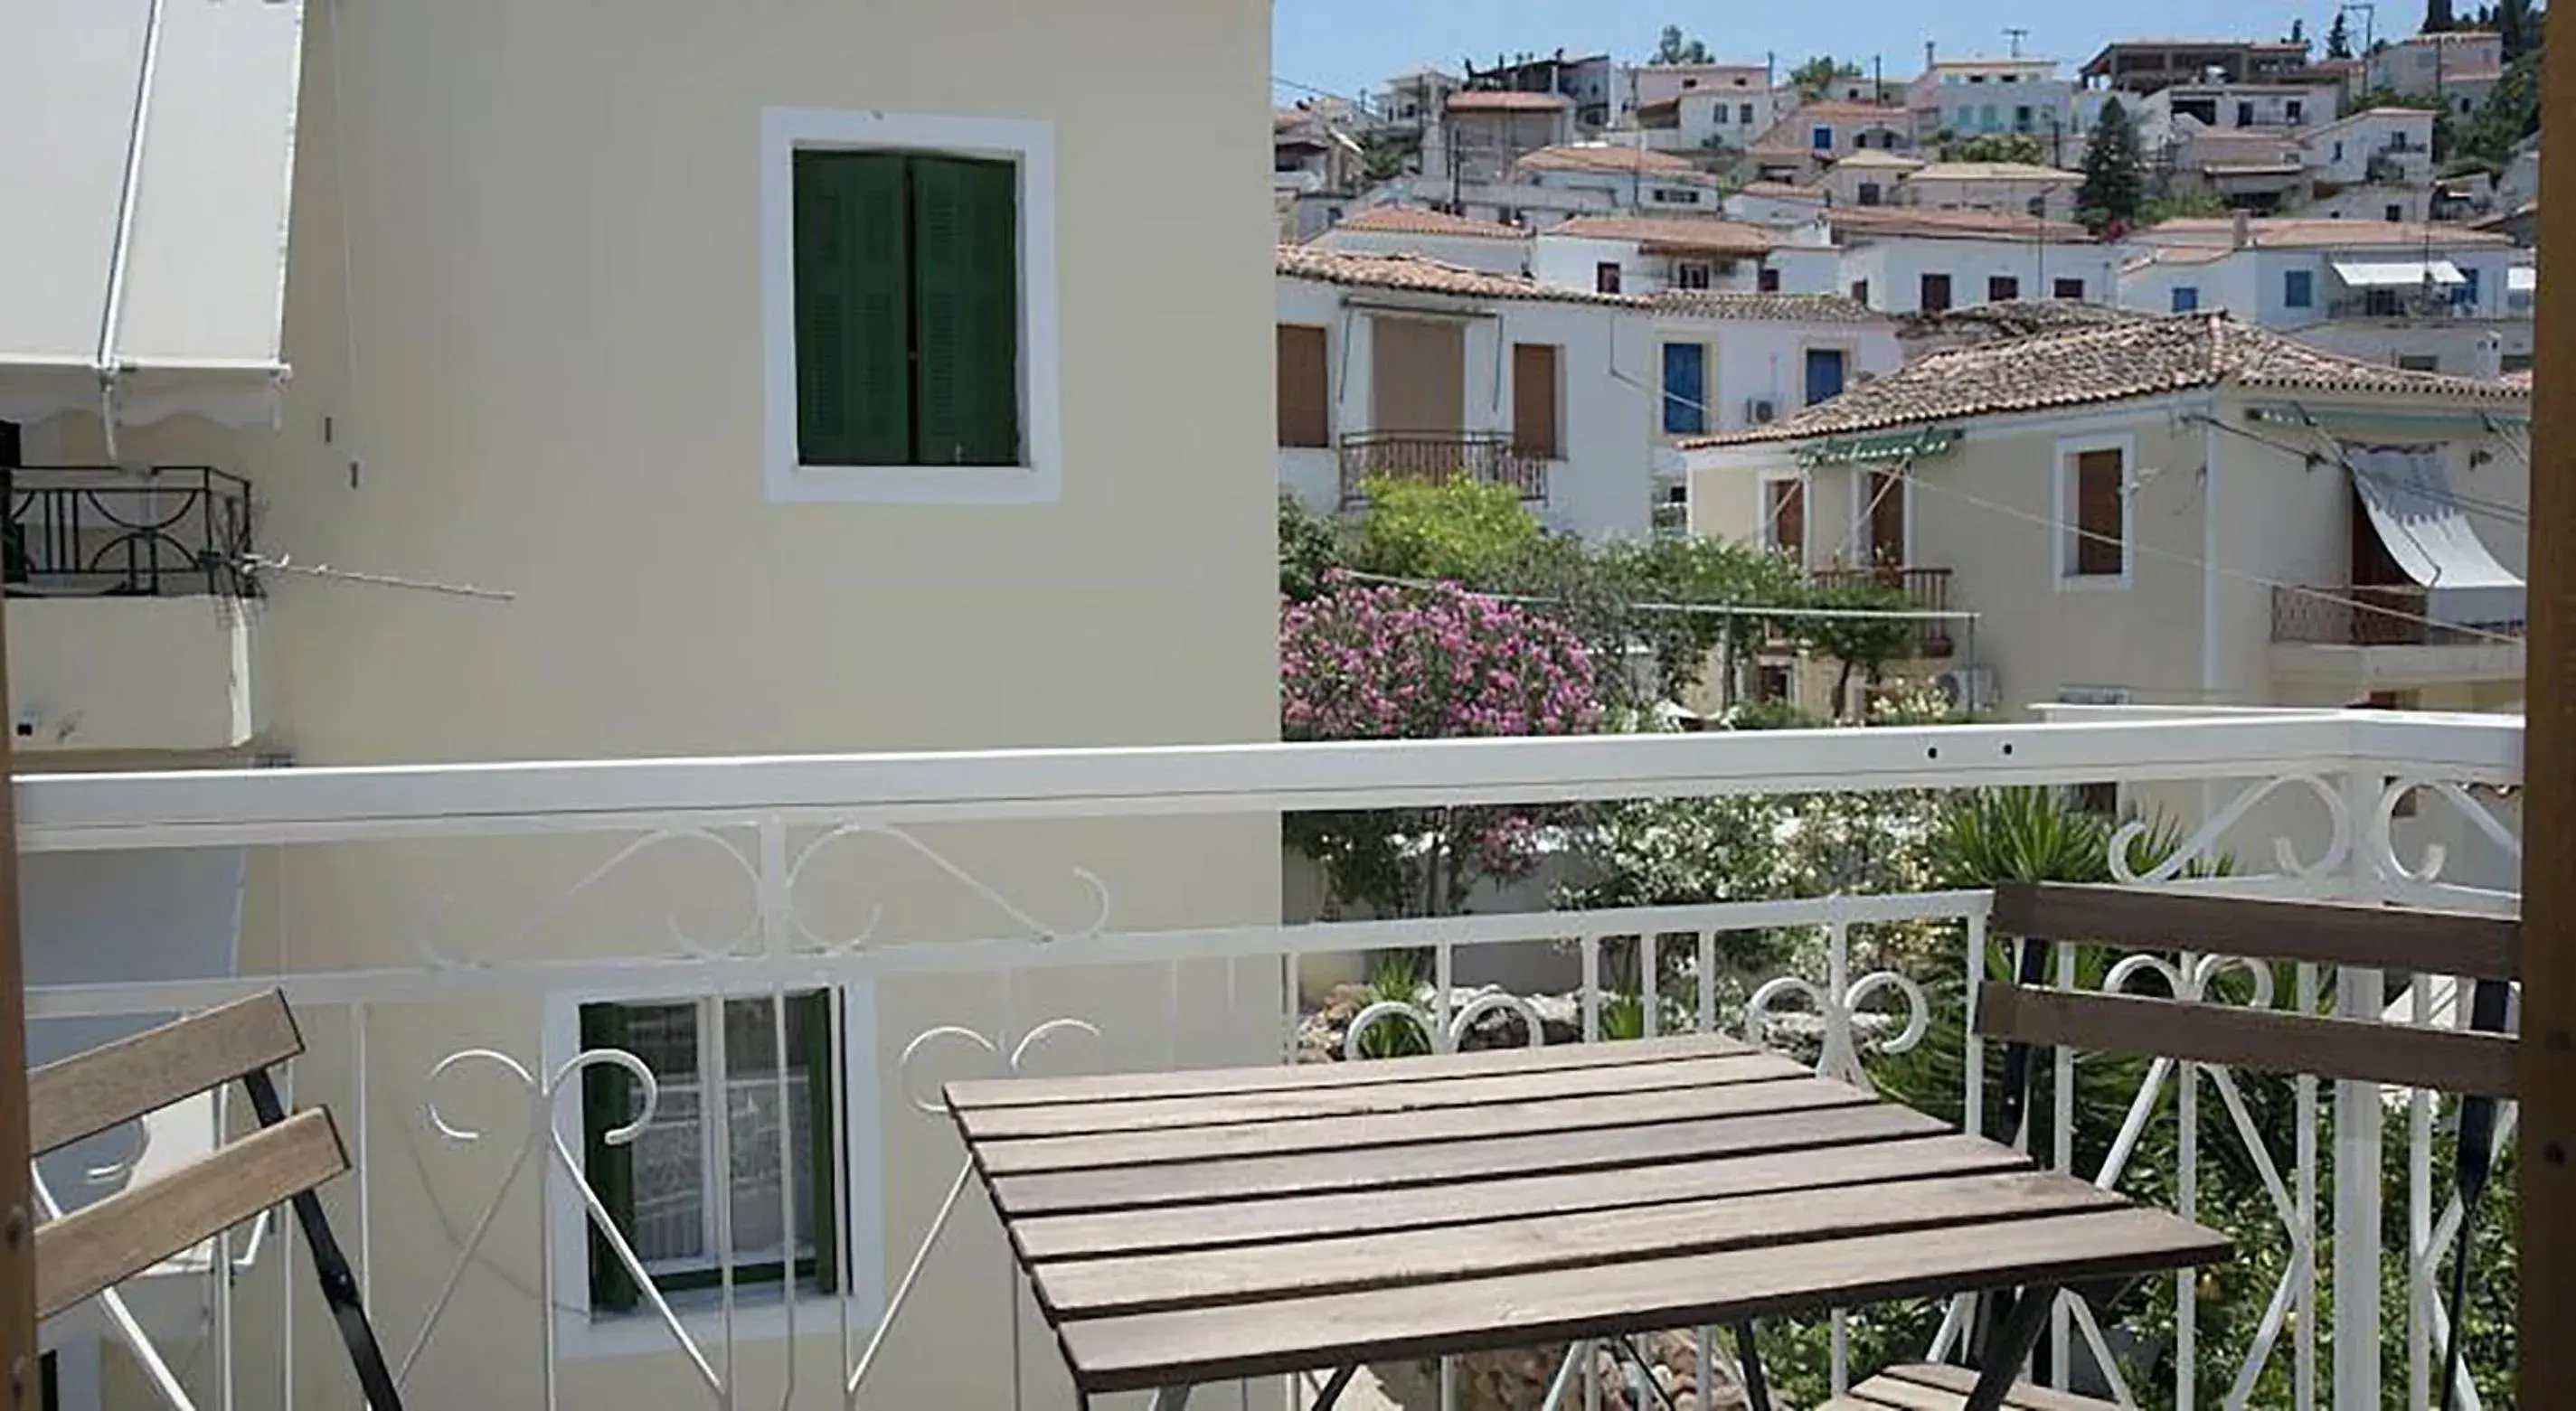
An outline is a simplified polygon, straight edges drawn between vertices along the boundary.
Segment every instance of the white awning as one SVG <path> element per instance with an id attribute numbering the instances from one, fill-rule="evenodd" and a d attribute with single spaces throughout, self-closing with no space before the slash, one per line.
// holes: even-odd
<path id="1" fill-rule="evenodd" d="M 2344 445 L 2344 457 L 2371 522 L 2394 561 L 2410 579 L 2428 589 L 2426 616 L 2448 626 L 2504 625 L 2525 620 L 2525 582 L 2500 564 L 2479 539 L 2463 505 L 2449 484 L 2437 446 Z"/>
<path id="2" fill-rule="evenodd" d="M 2535 266 L 2515 266 L 2507 270 L 2507 287 L 2509 293 L 2528 293 L 2536 291 L 2537 281 L 2537 272 Z"/>
<path id="3" fill-rule="evenodd" d="M 104 373 L 113 373 L 118 420 L 136 423 L 187 411 L 242 425 L 269 421 L 282 378 L 281 319 L 305 0 L 9 0 L 0 7 L 0 182 L 9 216 L 0 222 L 0 418 L 30 422 L 68 408 L 101 406 Z"/>
<path id="4" fill-rule="evenodd" d="M 2424 261 L 2353 262 L 2335 261 L 2331 267 L 2345 286 L 2359 288 L 2390 287 L 2453 286 L 2466 284 L 2466 278 L 2456 265 L 2446 260 Z"/>

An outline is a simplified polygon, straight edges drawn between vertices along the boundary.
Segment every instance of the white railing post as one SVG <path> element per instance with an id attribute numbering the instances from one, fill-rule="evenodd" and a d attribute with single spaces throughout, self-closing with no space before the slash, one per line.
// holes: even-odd
<path id="1" fill-rule="evenodd" d="M 2332 1404 L 2336 1411 L 2378 1411 L 2380 1400 L 2380 1309 L 2382 1241 L 2381 1169 L 2383 1113 L 2378 1085 L 2344 1080 L 2335 1084 L 2333 1145 L 2334 1197 Z M 2344 1018 L 2377 1022 L 2385 1010 L 2379 971 L 2344 968 L 2337 972 L 2337 1013 Z M 2348 815 L 2366 833 L 2387 780 L 2375 770 L 2356 767 L 2345 775 L 2342 786 Z M 2377 874 L 2376 848 L 2365 845 L 2353 847 L 2345 900 L 2373 905 L 2382 900 L 2382 880 Z"/>

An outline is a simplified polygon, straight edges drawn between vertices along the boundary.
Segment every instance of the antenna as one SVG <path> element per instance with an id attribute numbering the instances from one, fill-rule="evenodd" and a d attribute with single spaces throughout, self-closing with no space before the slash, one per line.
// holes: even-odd
<path id="1" fill-rule="evenodd" d="M 2022 43 L 2029 33 L 2026 27 L 2005 27 L 2002 32 L 2007 37 L 2010 56 L 2018 58 L 2022 53 Z"/>

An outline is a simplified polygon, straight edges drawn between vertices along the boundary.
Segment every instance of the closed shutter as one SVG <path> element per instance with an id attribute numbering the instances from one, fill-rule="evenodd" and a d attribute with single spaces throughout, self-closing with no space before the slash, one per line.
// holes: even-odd
<path id="1" fill-rule="evenodd" d="M 2124 567 L 2124 522 L 2122 455 L 2115 449 L 2080 453 L 2076 460 L 2076 523 L 2075 572 L 2081 576 L 2121 574 Z"/>
<path id="2" fill-rule="evenodd" d="M 910 274 L 904 208 L 904 158 L 882 154 L 814 151 L 794 155 L 794 281 L 799 463 L 811 465 L 898 465 L 912 459 L 912 425 L 906 285 Z"/>
<path id="3" fill-rule="evenodd" d="M 1327 330 L 1319 326 L 1280 324 L 1276 329 L 1278 446 L 1320 448 L 1330 445 L 1330 420 Z"/>
<path id="4" fill-rule="evenodd" d="M 813 1275 L 816 1292 L 826 1294 L 839 1291 L 843 1244 L 838 1226 L 833 1151 L 847 1145 L 838 1123 L 837 1080 L 840 1066 L 832 1030 L 829 993 L 819 991 L 789 998 L 805 1041 L 810 1158 L 805 1174 L 813 1216 Z"/>
<path id="5" fill-rule="evenodd" d="M 1950 275 L 1944 274 L 1923 274 L 1920 278 L 1920 290 L 1919 305 L 1923 312 L 1940 312 L 1950 308 L 1952 295 Z"/>
<path id="6" fill-rule="evenodd" d="M 1804 524 L 1803 483 L 1795 480 L 1770 482 L 1772 533 L 1773 547 L 1784 554 L 1793 562 L 1803 563 Z"/>
<path id="7" fill-rule="evenodd" d="M 1906 488 L 1902 474 L 1873 470 L 1868 477 L 1871 497 L 1869 515 L 1871 562 L 1883 566 L 1901 566 L 1906 560 Z"/>
<path id="8" fill-rule="evenodd" d="M 1555 345 L 1516 343 L 1513 350 L 1514 447 L 1520 454 L 1553 460 L 1562 458 L 1559 430 L 1559 348 Z"/>
<path id="9" fill-rule="evenodd" d="M 632 1242 L 635 1227 L 632 1144 L 609 1144 L 606 1134 L 631 1122 L 637 1110 L 634 1077 L 623 1067 L 599 1062 L 582 1068 L 584 1159 L 585 1177 L 615 1226 Z M 596 1313 L 632 1311 L 639 1299 L 636 1283 L 605 1233 L 593 1221 L 587 1222 L 590 1306 Z M 583 1005 L 579 1012 L 580 1039 L 583 1052 L 628 1049 L 625 1007 L 604 1003 Z"/>
<path id="10" fill-rule="evenodd" d="M 910 160 L 915 324 L 915 463 L 936 466 L 1006 466 L 1019 462 L 1019 408 L 1017 170 L 1012 163 L 950 158 L 915 158 Z"/>

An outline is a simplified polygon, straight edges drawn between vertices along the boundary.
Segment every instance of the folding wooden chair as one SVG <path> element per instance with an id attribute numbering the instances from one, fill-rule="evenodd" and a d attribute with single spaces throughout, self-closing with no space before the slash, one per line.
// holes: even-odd
<path id="1" fill-rule="evenodd" d="M 303 1046 L 282 993 L 273 990 L 38 1068 L 29 1075 L 31 1150 L 38 1156 L 240 1079 L 247 1092 L 260 1130 L 180 1168 L 129 1184 L 127 1189 L 39 1227 L 36 1237 L 38 1317 L 49 1318 L 282 1202 L 293 1205 L 319 1281 L 368 1402 L 377 1411 L 400 1411 L 400 1399 L 359 1296 L 356 1281 L 329 1225 L 315 1189 L 350 1166 L 330 1116 L 319 1108 L 288 1115 L 267 1069 L 300 1053 Z"/>

